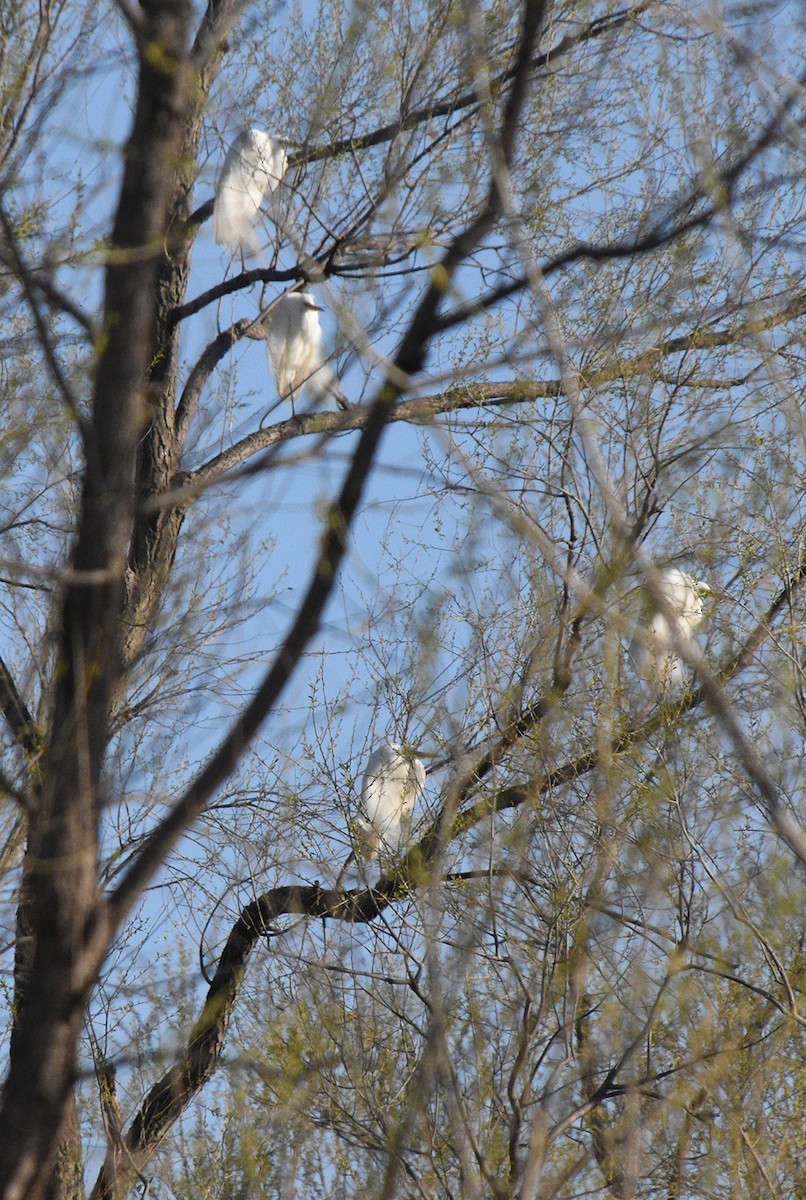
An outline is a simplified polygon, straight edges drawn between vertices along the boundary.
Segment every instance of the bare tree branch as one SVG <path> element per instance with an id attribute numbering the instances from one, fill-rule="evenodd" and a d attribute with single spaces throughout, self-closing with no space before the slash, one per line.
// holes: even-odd
<path id="1" fill-rule="evenodd" d="M 784 305 L 762 315 L 754 315 L 712 330 L 698 328 L 689 333 L 663 340 L 632 358 L 619 357 L 587 371 L 581 382 L 585 389 L 592 390 L 615 380 L 641 376 L 662 381 L 677 382 L 677 376 L 664 374 L 659 364 L 666 357 L 693 351 L 738 345 L 759 333 L 770 330 L 806 314 L 806 292 L 787 298 Z M 355 408 L 348 414 L 319 412 L 291 417 L 249 435 L 183 477 L 179 489 L 150 501 L 163 507 L 178 500 L 184 501 L 198 489 L 207 488 L 260 452 L 301 437 L 338 433 L 362 428 L 367 421 L 368 407 Z M 389 416 L 389 422 L 425 423 L 434 416 L 472 409 L 513 405 L 558 397 L 562 392 L 562 383 L 553 379 L 533 380 L 524 378 L 513 382 L 505 381 L 486 383 L 472 381 L 439 393 L 427 394 L 396 403 Z M 189 377 L 186 390 L 198 393 L 216 364 L 238 339 L 226 330 L 208 349 Z M 744 377 L 731 381 L 720 376 L 720 387 L 742 384 Z M 240 336 L 248 321 L 232 328 Z M 697 386 L 698 378 L 686 380 L 688 386 Z M 263 469 L 259 462 L 254 470 Z"/>

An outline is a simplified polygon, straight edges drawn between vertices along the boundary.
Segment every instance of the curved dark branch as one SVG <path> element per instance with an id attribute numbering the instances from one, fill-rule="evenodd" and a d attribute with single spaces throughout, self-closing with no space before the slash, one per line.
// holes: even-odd
<path id="1" fill-rule="evenodd" d="M 286 915 L 326 917 L 358 923 L 370 922 L 396 897 L 402 894 L 407 886 L 398 880 L 381 880 L 378 887 L 348 891 L 321 888 L 317 885 L 276 887 L 244 907 L 227 940 L 200 1015 L 192 1029 L 186 1051 L 150 1089 L 121 1145 L 110 1147 L 90 1200 L 112 1200 L 128 1191 L 128 1182 L 135 1177 L 138 1166 L 145 1162 L 195 1094 L 206 1084 L 216 1068 L 251 953 L 260 939 L 276 934 L 275 921 Z"/>
<path id="2" fill-rule="evenodd" d="M 242 319 L 220 333 L 205 349 L 190 372 L 177 407 L 175 425 L 176 437 L 179 444 L 183 445 L 190 424 L 196 411 L 200 395 L 213 370 L 231 349 L 236 344 L 246 336 L 256 321 L 248 319 Z"/>
<path id="3" fill-rule="evenodd" d="M 311 282 L 321 277 L 324 270 L 324 265 L 313 274 L 300 267 L 280 270 L 271 268 L 255 268 L 223 281 L 171 312 L 167 324 L 170 329 L 183 320 L 194 315 L 209 305 L 226 296 L 251 287 L 257 283 L 271 283 L 294 282 L 302 279 Z"/>

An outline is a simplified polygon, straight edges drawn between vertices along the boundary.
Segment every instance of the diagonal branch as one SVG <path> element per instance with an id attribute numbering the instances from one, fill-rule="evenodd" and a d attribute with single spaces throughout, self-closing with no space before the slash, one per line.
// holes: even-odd
<path id="1" fill-rule="evenodd" d="M 0 709 L 16 741 L 28 756 L 35 756 L 41 747 L 41 734 L 18 690 L 11 674 L 4 661 L 0 657 Z"/>
<path id="2" fill-rule="evenodd" d="M 164 821 L 156 827 L 108 902 L 108 915 L 114 927 L 124 918 L 150 877 L 220 785 L 235 769 L 244 751 L 274 707 L 311 638 L 316 633 L 347 549 L 347 536 L 365 487 L 380 441 L 395 401 L 424 364 L 439 308 L 452 275 L 486 235 L 501 207 L 495 181 L 479 214 L 448 248 L 412 319 L 383 385 L 370 409 L 339 497 L 330 506 L 313 575 L 295 620 L 264 679 L 222 743 Z M 514 134 L 525 102 L 532 51 L 542 23 L 546 0 L 526 0 L 515 74 L 504 109 L 501 131 L 501 146 L 505 157 L 511 156 Z"/>
<path id="3" fill-rule="evenodd" d="M 530 48 L 528 62 L 516 60 L 514 64 L 491 79 L 491 90 L 498 95 L 507 83 L 524 78 L 556 63 L 575 49 L 591 41 L 617 31 L 651 7 L 655 0 L 644 0 L 635 6 L 596 18 L 578 32 L 568 34 L 548 50 L 535 55 Z M 314 161 L 360 150 L 387 142 L 420 124 L 451 115 L 464 109 L 479 107 L 479 97 L 475 88 L 456 96 L 412 111 L 403 118 L 369 133 L 340 140 L 328 146 L 313 148 L 304 154 L 304 161 Z"/>
<path id="4" fill-rule="evenodd" d="M 386 414 L 395 394 L 391 385 L 387 385 L 373 405 L 339 496 L 330 507 L 312 577 L 296 618 L 264 679 L 220 746 L 165 820 L 154 830 L 109 901 L 109 912 L 114 925 L 122 920 L 139 895 L 142 888 L 187 827 L 200 813 L 217 788 L 235 769 L 243 753 L 276 703 L 310 640 L 316 633 L 347 548 L 347 535 L 362 495 L 386 421 Z"/>

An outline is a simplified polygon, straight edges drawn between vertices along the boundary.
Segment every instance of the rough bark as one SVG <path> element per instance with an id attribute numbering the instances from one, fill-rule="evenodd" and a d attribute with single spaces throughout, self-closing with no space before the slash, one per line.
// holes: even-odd
<path id="1" fill-rule="evenodd" d="M 67 1111 L 54 1169 L 45 1194 L 45 1200 L 84 1200 L 84 1161 L 80 1122 L 75 1095 L 70 1094 L 67 1104 Z"/>
<path id="2" fill-rule="evenodd" d="M 137 452 L 137 496 L 140 505 L 129 548 L 126 581 L 126 602 L 123 619 L 124 632 L 123 663 L 127 668 L 137 659 L 164 594 L 187 508 L 180 504 L 155 510 L 143 503 L 169 490 L 179 467 L 186 431 L 176 429 L 177 371 L 180 327 L 173 318 L 186 299 L 193 243 L 190 223 L 192 194 L 206 97 L 220 65 L 224 41 L 242 6 L 235 0 L 210 0 L 189 57 L 194 71 L 192 94 L 185 115 L 180 149 L 172 173 L 165 246 L 156 283 L 156 349 L 149 367 L 149 426 Z"/>
<path id="3" fill-rule="evenodd" d="M 105 279 L 104 334 L 93 399 L 93 417 L 85 435 L 85 469 L 77 534 L 62 598 L 57 672 L 39 786 L 31 815 L 19 910 L 20 938 L 15 966 L 16 1018 L 10 1045 L 10 1066 L 0 1102 L 0 1195 L 6 1200 L 37 1200 L 46 1193 L 60 1140 L 70 1114 L 76 1050 L 88 996 L 108 944 L 109 931 L 97 890 L 97 849 L 101 770 L 109 735 L 109 703 L 119 683 L 122 608 L 126 552 L 135 510 L 134 457 L 147 417 L 145 381 L 154 352 L 156 283 L 166 228 L 171 174 L 164 164 L 177 162 L 186 101 L 189 4 L 182 0 L 143 4 L 138 91 L 133 128 L 126 147 L 124 174 Z"/>

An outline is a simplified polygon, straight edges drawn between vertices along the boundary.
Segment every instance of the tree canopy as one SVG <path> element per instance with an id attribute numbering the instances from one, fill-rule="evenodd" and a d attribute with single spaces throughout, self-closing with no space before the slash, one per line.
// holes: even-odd
<path id="1" fill-rule="evenodd" d="M 804 14 L 797 4 L 582 0 L 320 0 L 296 6 L 231 0 L 11 0 L 0 17 L 0 488 L 0 790 L 5 1075 L 0 1104 L 0 1199 L 335 1197 L 526 1200 L 585 1196 L 793 1200 L 803 1194 L 806 807 L 804 313 Z M 361 857 L 361 775 L 373 749 L 392 741 L 429 772 L 404 837 Z M 269 133 L 285 175 L 264 197 L 243 247 L 213 240 L 215 184 L 239 133 Z M 277 299 L 301 287 L 314 296 L 328 365 L 339 385 L 279 396 L 265 344 Z M 669 590 L 670 569 L 702 582 L 693 620 Z"/>

